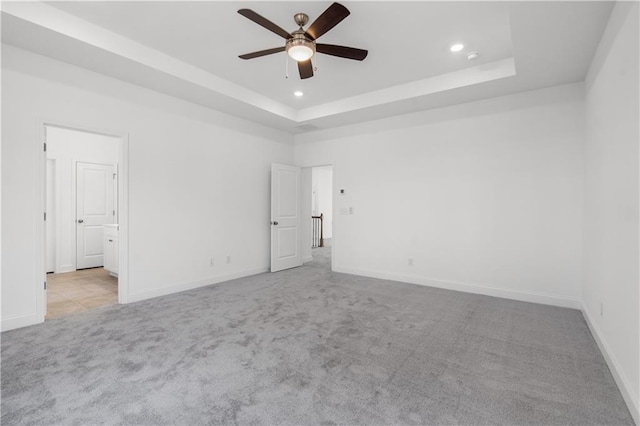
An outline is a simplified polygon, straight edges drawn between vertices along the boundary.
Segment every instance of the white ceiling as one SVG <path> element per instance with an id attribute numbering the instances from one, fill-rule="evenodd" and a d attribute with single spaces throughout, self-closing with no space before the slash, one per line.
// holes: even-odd
<path id="1" fill-rule="evenodd" d="M 287 61 L 285 52 L 246 61 L 238 58 L 239 54 L 283 45 L 283 39 L 236 13 L 239 8 L 250 8 L 289 31 L 297 29 L 292 16 L 298 12 L 308 13 L 311 23 L 331 2 L 85 2 L 3 3 L 2 41 L 127 81 L 294 133 L 326 128 L 429 108 L 583 80 L 612 8 L 612 2 L 577 1 L 563 2 L 342 2 L 352 14 L 318 41 L 325 43 L 340 44 L 370 50 L 363 63 L 319 54 L 315 57 L 316 74 L 312 79 L 300 80 L 295 64 L 289 60 L 289 78 L 285 78 Z M 448 47 L 455 42 L 465 43 L 465 50 L 452 54 Z M 480 52 L 480 59 L 468 61 L 465 54 L 470 51 Z M 306 93 L 301 99 L 292 95 L 296 89 Z"/>
<path id="2" fill-rule="evenodd" d="M 468 62 L 463 54 L 452 55 L 447 48 L 452 41 L 468 40 L 469 48 L 484 52 L 478 64 L 511 57 L 508 3 L 415 3 L 393 4 L 388 2 L 370 3 L 346 3 L 352 14 L 321 38 L 319 42 L 346 45 L 368 49 L 370 54 L 363 63 L 319 54 L 315 61 L 318 70 L 313 78 L 302 81 L 292 60 L 289 65 L 290 79 L 285 78 L 286 53 L 281 53 L 247 61 L 237 58 L 240 54 L 284 45 L 285 40 L 236 13 L 240 7 L 252 9 L 289 31 L 297 29 L 292 16 L 297 12 L 306 12 L 312 21 L 328 6 L 329 2 L 296 3 L 232 2 L 215 3 L 207 2 L 166 3 L 133 2 L 120 3 L 54 2 L 54 6 L 219 76 L 295 108 L 304 108 L 468 67 Z M 401 45 L 401 39 L 413 40 L 415 52 Z M 292 95 L 297 88 L 307 95 L 300 100 Z"/>

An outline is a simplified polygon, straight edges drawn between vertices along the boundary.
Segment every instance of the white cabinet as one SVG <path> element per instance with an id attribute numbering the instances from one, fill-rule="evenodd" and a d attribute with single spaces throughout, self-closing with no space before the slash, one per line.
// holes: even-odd
<path id="1" fill-rule="evenodd" d="M 118 245 L 118 224 L 108 224 L 104 226 L 104 235 L 103 239 L 104 249 L 104 268 L 110 272 L 114 276 L 118 275 L 119 252 Z"/>

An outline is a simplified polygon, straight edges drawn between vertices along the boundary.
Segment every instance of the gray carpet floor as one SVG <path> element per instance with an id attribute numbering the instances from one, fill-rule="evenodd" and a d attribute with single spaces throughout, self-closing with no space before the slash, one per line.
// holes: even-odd
<path id="1" fill-rule="evenodd" d="M 315 249 L 315 261 L 293 270 L 250 277 L 129 305 L 117 305 L 48 321 L 44 324 L 2 333 L 2 425 L 60 424 L 69 425 L 113 424 L 184 425 L 209 424 L 515 424 L 632 425 L 632 420 L 611 375 L 579 311 L 334 273 L 329 270 L 329 249 Z"/>

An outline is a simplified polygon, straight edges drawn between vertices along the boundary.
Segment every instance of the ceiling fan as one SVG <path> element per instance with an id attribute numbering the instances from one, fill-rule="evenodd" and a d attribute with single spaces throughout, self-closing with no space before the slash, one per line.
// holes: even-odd
<path id="1" fill-rule="evenodd" d="M 297 61 L 301 80 L 313 77 L 313 68 L 311 60 L 315 53 L 321 53 L 334 56 L 361 61 L 366 58 L 368 51 L 361 49 L 337 45 L 317 43 L 318 38 L 333 28 L 350 14 L 349 9 L 338 3 L 332 3 L 306 30 L 302 29 L 307 23 L 310 17 L 303 13 L 294 14 L 294 19 L 299 29 L 290 33 L 250 9 L 239 9 L 238 13 L 263 27 L 284 38 L 286 41 L 284 46 L 238 55 L 242 59 L 251 59 L 285 51 L 292 58 Z"/>

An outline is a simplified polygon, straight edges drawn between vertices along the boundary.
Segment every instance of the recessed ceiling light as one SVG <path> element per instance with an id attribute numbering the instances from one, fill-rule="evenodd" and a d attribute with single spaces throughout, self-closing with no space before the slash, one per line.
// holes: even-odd
<path id="1" fill-rule="evenodd" d="M 472 52 L 468 54 L 467 57 L 468 60 L 474 60 L 478 58 L 479 57 L 479 53 L 477 52 Z"/>
<path id="2" fill-rule="evenodd" d="M 464 45 L 459 43 L 455 44 L 450 47 L 450 51 L 452 52 L 456 52 L 461 51 L 464 47 Z"/>
<path id="3" fill-rule="evenodd" d="M 295 91 L 294 94 L 296 97 L 300 97 L 303 96 L 304 93 L 301 91 Z"/>

